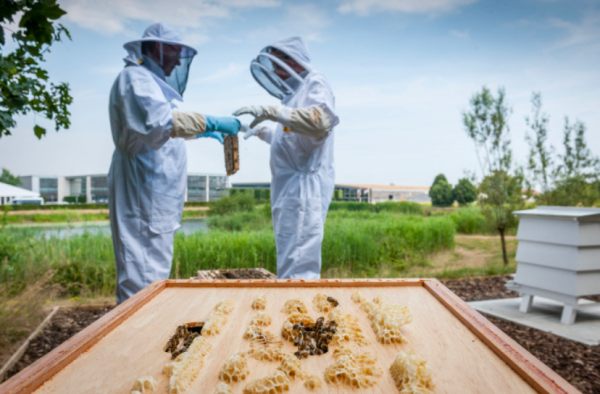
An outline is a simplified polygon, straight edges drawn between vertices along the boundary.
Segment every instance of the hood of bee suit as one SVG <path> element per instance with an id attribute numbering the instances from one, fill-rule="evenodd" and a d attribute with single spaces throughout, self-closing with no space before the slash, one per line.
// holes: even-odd
<path id="1" fill-rule="evenodd" d="M 311 70 L 311 61 L 304 41 L 299 37 L 291 37 L 267 46 L 261 50 L 258 56 L 251 63 L 251 72 L 256 81 L 270 94 L 283 101 L 294 94 L 300 87 L 303 83 L 304 78 Z M 276 49 L 286 54 L 303 67 L 305 71 L 299 74 L 284 62 L 276 56 L 270 53 L 271 48 Z M 275 72 L 275 67 L 283 69 L 291 76 L 283 81 Z"/>
<path id="2" fill-rule="evenodd" d="M 183 94 L 187 84 L 189 69 L 192 61 L 197 52 L 194 48 L 184 43 L 179 34 L 167 25 L 160 23 L 154 23 L 147 28 L 144 32 L 142 38 L 125 43 L 124 47 L 128 54 L 125 59 L 126 63 L 133 63 L 140 64 L 157 62 L 158 67 L 153 67 L 155 64 L 146 64 L 150 70 L 154 72 L 180 94 Z M 173 45 L 181 47 L 178 64 L 169 72 L 169 76 L 164 74 L 162 60 L 162 44 Z M 154 60 L 142 54 L 142 42 L 156 42 L 160 44 L 161 59 Z"/>

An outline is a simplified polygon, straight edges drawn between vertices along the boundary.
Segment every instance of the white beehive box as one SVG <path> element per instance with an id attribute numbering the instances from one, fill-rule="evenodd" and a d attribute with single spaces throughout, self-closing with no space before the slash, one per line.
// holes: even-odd
<path id="1" fill-rule="evenodd" d="M 583 296 L 600 294 L 600 209 L 587 208 L 541 206 L 534 209 L 513 212 L 520 218 L 517 236 L 519 243 L 516 256 L 517 270 L 513 281 L 508 283 L 508 287 L 521 293 L 523 297 L 521 308 L 523 312 L 529 311 L 534 296 L 537 295 L 557 300 L 565 304 L 561 320 L 565 324 L 573 324 L 578 306 L 577 299 Z"/>

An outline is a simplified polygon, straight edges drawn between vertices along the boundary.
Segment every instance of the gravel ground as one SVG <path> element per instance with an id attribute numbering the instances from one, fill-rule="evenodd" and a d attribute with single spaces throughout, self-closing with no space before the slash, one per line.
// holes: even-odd
<path id="1" fill-rule="evenodd" d="M 544 332 L 491 316 L 485 315 L 489 320 L 544 363 L 584 393 L 591 393 L 600 394 L 600 346 L 589 346 L 572 341 Z M 507 276 L 476 278 L 442 281 L 446 286 L 465 301 L 518 297 L 518 294 L 504 288 L 505 282 L 511 278 Z M 598 300 L 598 296 L 593 298 Z"/>
<path id="2" fill-rule="evenodd" d="M 590 393 L 600 394 L 600 346 L 588 346 L 533 329 L 492 317 L 486 316 L 492 322 L 521 345 L 564 378 L 584 393 Z M 110 310 L 114 306 L 99 306 L 61 309 L 38 337 L 34 339 L 21 359 L 9 372 L 9 376 L 14 374 L 48 352 Z M 465 301 L 482 300 L 488 299 L 516 297 L 516 293 L 506 290 L 504 286 L 508 276 L 473 278 L 443 281 L 443 283 Z M 242 277 L 241 272 L 228 273 L 222 276 L 238 278 Z M 259 276 L 251 273 L 246 273 L 250 278 Z"/>

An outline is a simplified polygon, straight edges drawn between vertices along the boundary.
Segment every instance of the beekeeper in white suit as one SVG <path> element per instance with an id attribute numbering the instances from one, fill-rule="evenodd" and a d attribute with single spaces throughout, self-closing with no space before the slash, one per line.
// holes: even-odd
<path id="1" fill-rule="evenodd" d="M 307 50 L 301 38 L 291 37 L 264 48 L 251 63 L 251 72 L 256 81 L 270 94 L 281 100 L 281 106 L 254 106 L 239 108 L 234 116 L 249 115 L 254 117 L 245 138 L 254 135 L 271 145 L 270 165 L 272 174 L 271 191 L 271 204 L 277 251 L 277 274 L 279 278 L 320 278 L 321 266 L 321 249 L 327 212 L 334 191 L 333 146 L 334 140 L 333 129 L 338 123 L 332 90 L 324 76 L 312 68 Z M 276 122 L 274 126 L 258 125 L 265 120 Z"/>
<path id="2" fill-rule="evenodd" d="M 173 254 L 174 233 L 180 226 L 187 180 L 187 163 L 184 139 L 210 136 L 222 142 L 224 134 L 236 134 L 240 128 L 240 122 L 233 117 L 212 117 L 193 112 L 181 112 L 176 109 L 177 102 L 181 102 L 188 78 L 189 66 L 197 51 L 183 43 L 176 33 L 164 25 L 157 23 L 146 28 L 142 39 L 126 43 L 124 47 L 129 55 L 125 59 L 125 66 L 114 83 L 110 94 L 109 113 L 113 139 L 115 146 L 109 174 L 109 202 L 111 227 L 117 271 L 117 302 L 122 302 L 153 281 L 169 278 Z"/>

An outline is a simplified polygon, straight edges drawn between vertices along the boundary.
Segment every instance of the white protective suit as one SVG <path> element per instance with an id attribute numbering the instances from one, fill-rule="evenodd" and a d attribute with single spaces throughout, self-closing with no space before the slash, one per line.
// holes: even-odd
<path id="1" fill-rule="evenodd" d="M 334 165 L 333 151 L 334 141 L 333 128 L 339 121 L 334 111 L 335 101 L 333 93 L 325 77 L 311 67 L 309 56 L 302 40 L 297 37 L 292 37 L 269 46 L 283 52 L 292 58 L 306 70 L 301 83 L 295 84 L 292 93 L 282 98 L 281 102 L 284 107 L 279 110 L 289 121 L 286 126 L 280 123 L 273 129 L 262 128 L 258 137 L 271 144 L 270 166 L 272 174 L 271 191 L 272 216 L 277 248 L 277 274 L 279 278 L 300 278 L 309 279 L 320 278 L 321 266 L 321 250 L 327 213 L 334 189 Z M 321 114 L 316 122 L 310 119 L 308 108 L 318 108 Z"/>
<path id="2" fill-rule="evenodd" d="M 110 95 L 109 112 L 113 139 L 115 147 L 109 174 L 109 197 L 110 219 L 117 270 L 117 301 L 120 303 L 154 281 L 168 278 L 172 264 L 174 235 L 180 224 L 186 187 L 187 171 L 186 151 L 183 138 L 169 138 L 173 128 L 173 116 L 174 100 L 182 101 L 181 94 L 164 81 L 164 72 L 155 64 L 143 63 L 140 48 L 142 40 L 149 40 L 181 45 L 195 54 L 195 50 L 185 46 L 174 32 L 162 25 L 156 23 L 146 30 L 143 39 L 125 45 L 129 55 L 125 60 L 126 64 L 114 83 Z"/>

